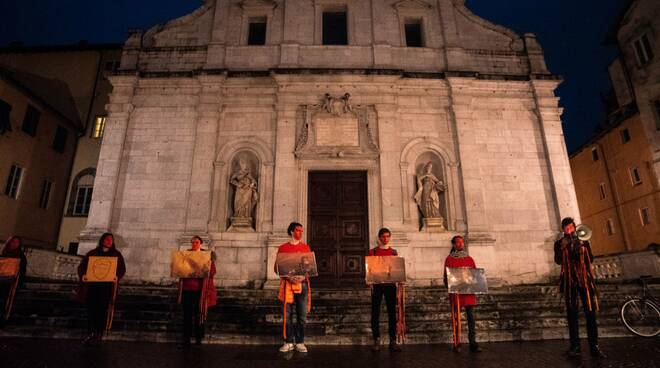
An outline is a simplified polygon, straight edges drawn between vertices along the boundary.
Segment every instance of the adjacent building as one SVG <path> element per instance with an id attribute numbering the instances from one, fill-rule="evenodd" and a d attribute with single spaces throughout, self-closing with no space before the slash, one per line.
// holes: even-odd
<path id="1" fill-rule="evenodd" d="M 622 12 L 616 20 L 607 40 L 617 45 L 621 55 L 608 67 L 613 89 L 613 97 L 608 105 L 608 120 L 596 135 L 571 156 L 571 164 L 582 221 L 594 230 L 593 241 L 595 254 L 601 255 L 644 250 L 650 246 L 660 244 L 660 222 L 658 218 L 660 206 L 660 52 L 658 35 L 660 31 L 660 7 L 655 1 L 638 0 L 627 2 Z"/>
<path id="2" fill-rule="evenodd" d="M 0 64 L 47 78 L 59 80 L 67 85 L 73 97 L 74 105 L 83 129 L 77 133 L 78 141 L 70 174 L 65 183 L 59 182 L 59 188 L 67 194 L 56 238 L 48 247 L 75 254 L 78 246 L 78 236 L 85 225 L 90 205 L 97 162 L 103 136 L 106 118 L 105 106 L 108 101 L 108 96 L 112 88 L 107 78 L 111 74 L 118 68 L 121 55 L 121 45 L 107 44 L 92 45 L 82 42 L 75 45 L 43 46 L 23 46 L 17 43 L 0 49 Z"/>
<path id="3" fill-rule="evenodd" d="M 0 191 L 0 238 L 3 242 L 11 235 L 19 235 L 27 246 L 42 248 L 52 247 L 57 238 L 78 136 L 83 129 L 69 88 L 65 83 L 6 67 L 0 67 Z"/>

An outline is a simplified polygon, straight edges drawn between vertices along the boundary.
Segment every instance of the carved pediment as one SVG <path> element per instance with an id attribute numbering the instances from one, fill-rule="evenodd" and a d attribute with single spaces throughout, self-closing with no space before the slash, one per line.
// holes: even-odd
<path id="1" fill-rule="evenodd" d="M 402 0 L 392 5 L 397 11 L 402 10 L 428 10 L 432 8 L 430 4 L 424 1 L 420 0 Z"/>
<path id="2" fill-rule="evenodd" d="M 379 151 L 375 135 L 376 115 L 373 107 L 352 104 L 350 93 L 335 97 L 327 92 L 318 104 L 304 105 L 300 106 L 299 113 L 295 151 L 296 156 L 302 158 L 323 158 L 378 157 Z"/>
<path id="3" fill-rule="evenodd" d="M 265 9 L 270 10 L 275 9 L 278 5 L 277 1 L 269 0 L 243 0 L 238 4 L 243 10 L 259 8 L 260 9 Z"/>

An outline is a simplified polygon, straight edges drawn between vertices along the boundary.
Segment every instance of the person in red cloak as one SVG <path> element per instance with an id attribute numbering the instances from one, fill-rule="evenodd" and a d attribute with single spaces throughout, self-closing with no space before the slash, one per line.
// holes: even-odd
<path id="1" fill-rule="evenodd" d="M 449 297 L 452 315 L 453 337 L 453 350 L 460 353 L 460 334 L 461 330 L 460 317 L 461 308 L 465 308 L 465 312 L 468 323 L 468 335 L 471 352 L 480 352 L 481 350 L 476 341 L 475 322 L 473 309 L 476 304 L 476 296 L 473 294 L 450 294 Z M 462 236 L 454 236 L 451 240 L 452 248 L 445 261 L 444 268 L 444 283 L 447 287 L 447 268 L 476 268 L 475 262 L 469 255 Z"/>
<path id="2" fill-rule="evenodd" d="M 20 258 L 18 278 L 19 276 L 19 287 L 22 285 L 26 271 L 27 263 L 27 259 L 24 253 L 21 239 L 17 236 L 10 236 L 7 240 L 0 255 L 1 257 L 10 258 Z M 5 279 L 0 279 L 0 328 L 7 320 L 5 305 L 6 306 L 11 293 L 12 287 L 16 279 L 13 277 Z"/>
<path id="3" fill-rule="evenodd" d="M 214 285 L 213 280 L 216 273 L 216 268 L 214 260 L 214 254 L 212 253 L 210 271 L 207 278 L 180 278 L 179 285 L 178 302 L 182 304 L 183 314 L 183 337 L 181 347 L 188 347 L 194 330 L 195 341 L 197 345 L 201 344 L 205 331 L 205 324 L 208 307 L 216 305 L 217 299 L 217 292 Z M 201 249 L 202 239 L 198 236 L 191 237 L 191 247 L 190 251 L 205 251 Z"/>
<path id="4" fill-rule="evenodd" d="M 278 299 L 283 303 L 283 332 L 284 344 L 280 347 L 279 351 L 283 353 L 287 353 L 295 350 L 302 353 L 306 353 L 307 349 L 304 343 L 306 318 L 311 309 L 311 290 L 309 278 L 304 276 L 292 276 L 288 277 L 281 277 L 280 286 L 278 294 Z M 300 223 L 292 222 L 287 229 L 287 234 L 292 237 L 290 241 L 279 246 L 278 253 L 304 253 L 311 252 L 310 246 L 302 242 L 303 227 Z M 294 308 L 296 313 L 296 322 L 293 321 L 293 316 Z M 277 265 L 275 265 L 275 271 L 277 274 Z"/>

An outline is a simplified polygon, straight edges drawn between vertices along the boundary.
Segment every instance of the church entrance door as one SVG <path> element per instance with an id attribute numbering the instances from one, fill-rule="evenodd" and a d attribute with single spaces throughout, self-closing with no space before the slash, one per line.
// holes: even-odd
<path id="1" fill-rule="evenodd" d="M 357 286 L 363 284 L 365 271 L 364 262 L 364 257 L 368 251 L 368 228 L 367 177 L 366 171 L 310 171 L 308 185 L 308 232 L 307 239 L 315 254 L 320 277 L 312 278 L 313 285 L 331 287 Z"/>

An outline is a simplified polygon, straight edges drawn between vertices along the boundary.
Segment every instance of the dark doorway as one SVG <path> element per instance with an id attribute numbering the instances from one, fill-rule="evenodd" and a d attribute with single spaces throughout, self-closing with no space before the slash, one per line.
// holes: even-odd
<path id="1" fill-rule="evenodd" d="M 313 285 L 330 287 L 363 285 L 364 281 L 364 257 L 368 250 L 368 215 L 367 192 L 367 177 L 365 171 L 310 171 L 308 185 L 308 241 L 316 255 L 319 276 L 312 279 Z"/>

